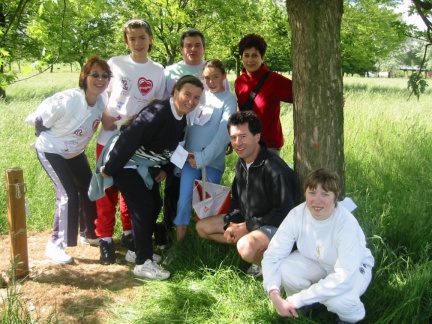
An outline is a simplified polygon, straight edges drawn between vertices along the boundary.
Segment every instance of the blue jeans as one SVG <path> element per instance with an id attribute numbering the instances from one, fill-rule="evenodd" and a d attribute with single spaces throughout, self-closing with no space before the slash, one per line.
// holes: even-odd
<path id="1" fill-rule="evenodd" d="M 202 176 L 202 170 L 198 169 L 192 168 L 187 161 L 182 168 L 180 183 L 180 194 L 177 209 L 177 214 L 174 220 L 174 224 L 178 226 L 184 226 L 189 225 L 192 208 L 192 200 L 194 183 L 194 179 L 201 180 Z M 206 181 L 213 183 L 219 184 L 221 180 L 223 172 L 214 168 L 210 167 L 206 167 Z"/>

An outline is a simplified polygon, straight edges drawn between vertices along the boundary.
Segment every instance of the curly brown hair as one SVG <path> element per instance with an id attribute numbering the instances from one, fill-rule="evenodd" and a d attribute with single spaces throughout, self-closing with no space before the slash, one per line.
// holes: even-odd
<path id="1" fill-rule="evenodd" d="M 248 49 L 253 47 L 257 49 L 260 53 L 262 57 L 264 57 L 266 52 L 267 46 L 267 44 L 263 37 L 257 34 L 248 34 L 241 39 L 238 46 L 239 46 L 239 50 L 240 56 L 242 56 L 245 49 Z"/>

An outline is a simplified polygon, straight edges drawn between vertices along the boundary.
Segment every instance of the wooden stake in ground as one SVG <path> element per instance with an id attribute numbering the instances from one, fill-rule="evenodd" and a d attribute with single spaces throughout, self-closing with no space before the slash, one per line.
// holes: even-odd
<path id="1" fill-rule="evenodd" d="M 26 189 L 23 177 L 23 170 L 15 167 L 10 169 L 6 169 L 6 186 L 8 201 L 8 219 L 9 223 L 10 239 L 13 276 L 18 279 L 26 277 L 29 273 L 28 260 L 27 235 L 26 225 L 25 196 Z"/>

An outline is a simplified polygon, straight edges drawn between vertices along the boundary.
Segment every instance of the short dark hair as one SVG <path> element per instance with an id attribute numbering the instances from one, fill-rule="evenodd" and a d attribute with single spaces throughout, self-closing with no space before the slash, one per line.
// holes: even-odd
<path id="1" fill-rule="evenodd" d="M 90 56 L 87 61 L 82 68 L 79 78 L 79 87 L 85 91 L 87 90 L 87 78 L 90 73 L 92 68 L 94 64 L 99 65 L 100 68 L 105 72 L 109 74 L 110 78 L 112 77 L 112 73 L 110 67 L 106 61 L 102 59 L 97 56 Z"/>
<path id="2" fill-rule="evenodd" d="M 224 65 L 223 62 L 218 59 L 214 59 L 206 61 L 203 67 L 203 71 L 207 68 L 216 68 L 220 69 L 221 73 L 224 75 L 226 75 L 226 70 Z"/>
<path id="3" fill-rule="evenodd" d="M 267 44 L 263 37 L 257 34 L 248 34 L 241 39 L 238 46 L 239 46 L 239 50 L 240 56 L 242 56 L 245 49 L 251 48 L 253 47 L 257 49 L 260 53 L 262 57 L 264 57 L 266 52 L 267 46 Z"/>
<path id="4" fill-rule="evenodd" d="M 203 46 L 205 47 L 206 45 L 205 41 L 205 37 L 203 33 L 199 30 L 194 28 L 191 28 L 183 32 L 180 38 L 180 47 L 183 48 L 184 46 L 184 39 L 187 37 L 193 37 L 198 36 L 201 38 Z"/>
<path id="5" fill-rule="evenodd" d="M 172 92 L 171 94 L 173 95 L 175 90 L 180 91 L 182 91 L 181 90 L 185 84 L 191 84 L 204 90 L 204 87 L 202 82 L 197 77 L 190 75 L 184 75 L 176 82 L 172 90 Z"/>
<path id="6" fill-rule="evenodd" d="M 336 203 L 340 193 L 340 181 L 339 177 L 336 172 L 330 170 L 326 168 L 320 168 L 313 171 L 308 174 L 304 184 L 304 193 L 308 188 L 312 189 L 316 189 L 317 185 L 320 184 L 322 188 L 326 191 L 333 192 L 335 195 L 335 201 Z"/>
<path id="7" fill-rule="evenodd" d="M 131 19 L 125 23 L 122 30 L 123 34 L 123 38 L 125 43 L 128 44 L 127 34 L 129 29 L 133 29 L 144 28 L 151 37 L 153 37 L 153 35 L 152 30 L 150 25 L 147 21 L 140 19 Z M 149 44 L 148 52 L 150 52 L 152 48 L 153 44 Z"/>
<path id="8" fill-rule="evenodd" d="M 233 126 L 237 126 L 242 125 L 248 123 L 248 128 L 250 132 L 254 135 L 259 134 L 262 132 L 262 126 L 260 121 L 257 115 L 252 111 L 238 111 L 230 116 L 227 126 L 228 130 L 229 133 L 230 131 L 230 127 Z"/>

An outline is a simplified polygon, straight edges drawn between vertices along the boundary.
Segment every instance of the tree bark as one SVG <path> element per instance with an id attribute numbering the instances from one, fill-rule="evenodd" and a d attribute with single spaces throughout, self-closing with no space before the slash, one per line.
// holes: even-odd
<path id="1" fill-rule="evenodd" d="M 343 0 L 286 0 L 292 35 L 292 54 L 294 105 L 294 166 L 299 180 L 302 187 L 307 174 L 311 171 L 321 167 L 325 167 L 337 172 L 341 180 L 341 197 L 345 197 L 344 127 L 343 104 L 343 80 L 340 41 L 340 32 L 343 9 Z"/>

